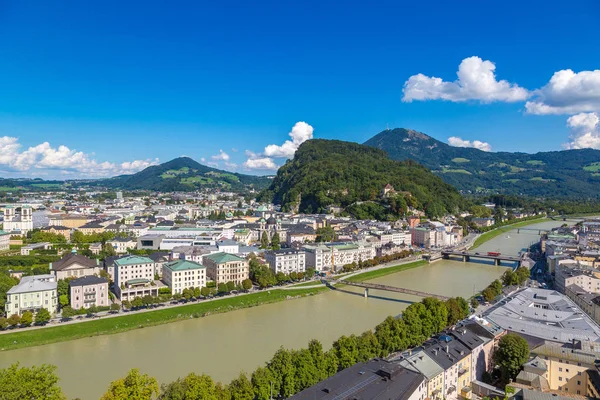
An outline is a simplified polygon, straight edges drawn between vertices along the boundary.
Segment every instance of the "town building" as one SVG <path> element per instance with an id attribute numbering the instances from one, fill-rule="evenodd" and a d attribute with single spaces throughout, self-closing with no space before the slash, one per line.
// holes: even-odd
<path id="1" fill-rule="evenodd" d="M 21 206 L 20 213 L 16 213 L 15 207 L 11 205 L 7 205 L 4 210 L 3 231 L 10 232 L 19 235 L 25 235 L 33 229 L 32 207 L 28 205 Z"/>
<path id="2" fill-rule="evenodd" d="M 11 249 L 10 248 L 10 233 L 3 230 L 0 230 L 0 251 L 7 250 Z"/>
<path id="3" fill-rule="evenodd" d="M 7 316 L 14 314 L 21 315 L 26 311 L 36 312 L 42 308 L 47 309 L 52 315 L 58 312 L 57 289 L 57 282 L 54 275 L 48 274 L 44 275 L 24 276 L 19 283 L 7 291 L 7 299 L 5 305 L 5 309 Z"/>
<path id="4" fill-rule="evenodd" d="M 226 283 L 230 281 L 241 285 L 242 281 L 249 278 L 249 264 L 247 260 L 232 254 L 220 252 L 203 256 L 204 264 L 207 268 L 207 277 L 217 283 L 215 284 Z"/>
<path id="5" fill-rule="evenodd" d="M 158 296 L 158 286 L 154 281 L 155 266 L 153 260 L 147 257 L 137 256 L 130 255 L 113 260 L 114 270 L 114 285 L 115 293 L 120 301 L 131 300 L 136 297 L 142 297 L 146 295 Z"/>
<path id="6" fill-rule="evenodd" d="M 109 284 L 107 279 L 96 276 L 87 276 L 80 278 L 69 281 L 70 291 L 71 306 L 73 309 L 90 308 L 91 306 L 100 307 L 104 307 L 109 306 Z"/>
<path id="7" fill-rule="evenodd" d="M 75 277 L 82 277 L 86 276 L 99 275 L 102 267 L 97 259 L 91 259 L 73 251 L 61 259 L 49 264 L 49 268 L 51 272 L 56 278 L 57 280 Z"/>
<path id="8" fill-rule="evenodd" d="M 41 231 L 54 234 L 63 236 L 68 242 L 71 238 L 71 228 L 66 227 L 62 226 L 49 226 L 47 227 L 41 228 Z"/>
<path id="9" fill-rule="evenodd" d="M 206 267 L 198 263 L 185 260 L 176 260 L 164 264 L 163 267 L 162 280 L 171 290 L 172 294 L 181 294 L 185 288 L 201 288 L 206 286 Z"/>
<path id="10" fill-rule="evenodd" d="M 325 271 L 329 271 L 333 269 L 333 265 L 332 252 L 330 248 L 322 244 L 317 244 L 315 245 L 305 245 L 301 248 L 305 251 L 305 256 L 306 268 L 313 268 L 319 272 Z"/>
<path id="11" fill-rule="evenodd" d="M 449 335 L 441 335 L 439 340 L 424 347 L 423 351 L 432 359 L 444 370 L 442 398 L 447 399 L 456 399 L 460 397 L 471 398 L 471 376 L 472 362 L 471 353 L 467 347 Z"/>
<path id="12" fill-rule="evenodd" d="M 292 272 L 300 272 L 304 273 L 306 268 L 306 251 L 289 249 L 280 249 L 282 250 L 266 251 L 264 254 L 265 259 L 275 274 L 281 272 L 285 274 L 288 274 Z"/>
<path id="13" fill-rule="evenodd" d="M 78 228 L 88 223 L 89 217 L 85 215 L 62 215 L 58 216 L 52 217 L 49 220 L 49 226 L 62 226 L 73 229 L 74 228 Z"/>
<path id="14" fill-rule="evenodd" d="M 93 234 L 99 234 L 104 232 L 105 228 L 101 223 L 94 221 L 85 224 L 77 228 L 77 230 L 78 230 L 84 234 L 88 235 Z"/>
<path id="15" fill-rule="evenodd" d="M 109 241 L 106 243 L 114 248 L 117 254 L 123 254 L 127 253 L 129 249 L 135 249 L 137 245 L 137 240 L 127 237 L 117 237 Z"/>

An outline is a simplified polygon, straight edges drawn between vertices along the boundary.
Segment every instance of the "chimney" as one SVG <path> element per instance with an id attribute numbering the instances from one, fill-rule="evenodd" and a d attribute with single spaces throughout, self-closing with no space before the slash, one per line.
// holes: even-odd
<path id="1" fill-rule="evenodd" d="M 449 345 L 446 345 L 446 353 L 449 353 Z"/>

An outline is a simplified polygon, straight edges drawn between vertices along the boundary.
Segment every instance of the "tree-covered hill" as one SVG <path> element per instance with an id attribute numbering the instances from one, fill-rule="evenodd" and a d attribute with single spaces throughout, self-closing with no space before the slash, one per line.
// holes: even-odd
<path id="1" fill-rule="evenodd" d="M 600 182 L 600 151 L 591 149 L 569 150 L 549 152 L 541 152 L 534 154 L 502 152 L 487 152 L 472 148 L 454 147 L 439 141 L 425 134 L 411 130 L 400 128 L 381 132 L 363 144 L 383 150 L 394 160 L 413 160 L 429 168 L 446 182 L 451 184 L 464 193 L 486 193 L 495 192 L 552 198 L 599 198 L 598 186 Z"/>
<path id="2" fill-rule="evenodd" d="M 159 165 L 151 166 L 133 175 L 122 175 L 108 179 L 89 181 L 85 183 L 101 186 L 129 190 L 186 191 L 209 188 L 213 189 L 232 190 L 236 191 L 248 189 L 260 190 L 266 187 L 271 181 L 268 177 L 254 176 L 228 172 L 205 166 L 187 157 L 181 157 Z"/>
<path id="3" fill-rule="evenodd" d="M 276 204 L 281 204 L 284 210 L 297 209 L 302 212 L 320 212 L 330 205 L 349 206 L 353 207 L 358 204 L 372 204 L 380 210 L 382 206 L 393 213 L 402 214 L 409 206 L 426 211 L 429 216 L 437 216 L 449 212 L 455 212 L 463 204 L 464 199 L 451 185 L 447 184 L 424 167 L 412 161 L 401 162 L 390 160 L 385 152 L 374 148 L 354 143 L 332 140 L 313 139 L 302 144 L 296 152 L 294 157 L 279 169 L 269 188 L 262 192 L 259 198 L 263 201 L 272 201 Z M 392 185 L 396 193 L 384 197 L 382 191 L 387 184 Z"/>

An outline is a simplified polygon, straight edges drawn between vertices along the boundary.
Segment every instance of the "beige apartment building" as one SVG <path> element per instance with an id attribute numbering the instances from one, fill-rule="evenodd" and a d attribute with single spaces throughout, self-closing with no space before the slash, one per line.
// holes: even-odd
<path id="1" fill-rule="evenodd" d="M 172 294 L 181 294 L 185 288 L 201 288 L 206 286 L 206 267 L 196 262 L 184 260 L 177 260 L 163 264 L 162 280 L 171 290 Z"/>
<path id="2" fill-rule="evenodd" d="M 91 306 L 102 307 L 110 305 L 109 296 L 109 284 L 107 279 L 94 276 L 88 276 L 81 278 L 72 280 L 70 283 L 70 289 L 71 305 L 72 309 L 90 308 Z"/>
<path id="3" fill-rule="evenodd" d="M 249 278 L 249 264 L 247 260 L 232 254 L 220 252 L 204 256 L 204 263 L 207 268 L 207 274 L 208 278 L 214 280 L 218 286 L 219 283 L 227 283 L 229 280 L 239 285 L 244 280 Z"/>

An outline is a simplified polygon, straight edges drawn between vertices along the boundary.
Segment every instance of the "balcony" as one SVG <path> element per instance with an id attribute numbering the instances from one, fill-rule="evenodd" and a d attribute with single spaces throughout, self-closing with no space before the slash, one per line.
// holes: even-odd
<path id="1" fill-rule="evenodd" d="M 465 368 L 461 368 L 458 372 L 458 376 L 460 377 L 467 373 L 469 371 Z"/>

